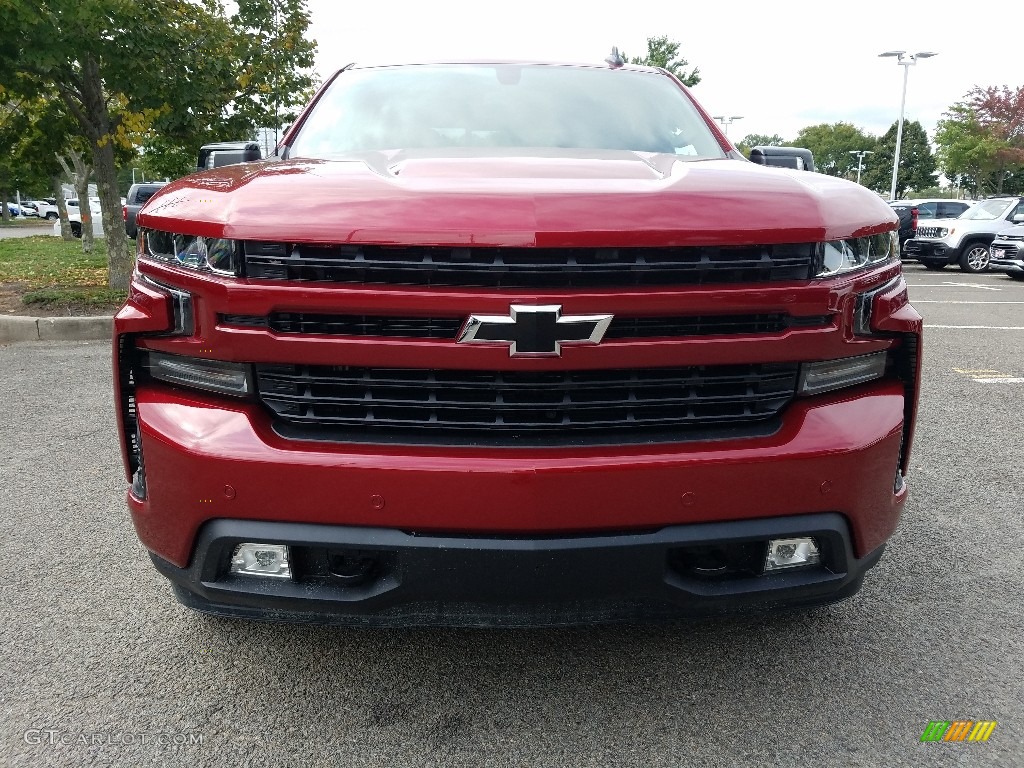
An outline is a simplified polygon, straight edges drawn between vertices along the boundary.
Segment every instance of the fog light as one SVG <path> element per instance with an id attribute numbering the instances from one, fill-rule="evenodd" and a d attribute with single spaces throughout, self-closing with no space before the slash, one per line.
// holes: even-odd
<path id="1" fill-rule="evenodd" d="M 820 563 L 820 553 L 816 542 L 812 537 L 769 540 L 764 571 L 771 571 L 812 565 Z"/>
<path id="2" fill-rule="evenodd" d="M 237 546 L 232 556 L 231 567 L 231 572 L 235 573 L 282 578 L 291 578 L 288 547 L 284 545 L 253 543 L 244 543 Z"/>

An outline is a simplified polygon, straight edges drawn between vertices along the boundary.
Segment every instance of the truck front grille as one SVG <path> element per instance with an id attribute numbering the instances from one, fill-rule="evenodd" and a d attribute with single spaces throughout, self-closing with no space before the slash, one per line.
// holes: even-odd
<path id="1" fill-rule="evenodd" d="M 256 366 L 258 397 L 274 414 L 280 433 L 296 438 L 369 442 L 408 439 L 435 445 L 469 441 L 487 444 L 516 445 L 522 437 L 532 444 L 600 444 L 613 440 L 675 441 L 727 435 L 768 422 L 794 397 L 799 365 L 789 363 L 584 371 L 522 372 L 473 371 L 281 365 L 261 364 Z"/>
<path id="2" fill-rule="evenodd" d="M 274 312 L 266 316 L 225 314 L 219 316 L 219 323 L 230 326 L 248 328 L 265 328 L 279 334 L 392 337 L 455 340 L 466 317 L 405 317 L 286 312 Z M 657 317 L 615 317 L 604 338 L 611 339 L 757 334 L 779 333 L 791 328 L 825 327 L 833 321 L 831 315 L 799 317 L 781 313 L 761 313 L 745 315 L 696 315 Z"/>
<path id="3" fill-rule="evenodd" d="M 616 287 L 683 284 L 750 283 L 785 280 L 805 280 L 811 278 L 820 253 L 817 245 L 809 243 L 784 245 L 624 248 L 449 247 L 361 245 L 319 245 L 245 241 L 245 277 L 256 280 L 304 281 L 425 286 L 451 286 L 517 288 Z"/>

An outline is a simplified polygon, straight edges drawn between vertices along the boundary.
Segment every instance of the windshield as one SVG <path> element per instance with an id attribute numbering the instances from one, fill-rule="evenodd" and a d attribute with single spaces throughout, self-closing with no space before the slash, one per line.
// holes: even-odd
<path id="1" fill-rule="evenodd" d="M 378 150 L 465 147 L 520 148 L 613 149 L 676 154 L 696 158 L 722 158 L 725 154 L 692 103 L 669 77 L 657 73 L 555 65 L 422 65 L 345 71 L 320 98 L 292 142 L 289 157 L 329 158 L 350 153 Z"/>
<path id="2" fill-rule="evenodd" d="M 1010 206 L 1015 204 L 1017 200 L 995 199 L 978 202 L 958 217 L 961 219 L 982 220 L 992 220 L 1000 217 Z"/>

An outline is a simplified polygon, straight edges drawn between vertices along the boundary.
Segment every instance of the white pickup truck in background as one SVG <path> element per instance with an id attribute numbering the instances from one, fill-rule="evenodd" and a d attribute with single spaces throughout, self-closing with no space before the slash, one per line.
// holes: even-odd
<path id="1" fill-rule="evenodd" d="M 77 238 L 82 237 L 82 228 L 79 199 L 71 199 L 66 201 L 69 223 L 73 235 Z M 90 197 L 90 212 L 93 222 L 93 237 L 104 237 L 100 201 L 98 197 Z M 59 219 L 54 221 L 53 234 L 59 236 L 61 232 Z"/>

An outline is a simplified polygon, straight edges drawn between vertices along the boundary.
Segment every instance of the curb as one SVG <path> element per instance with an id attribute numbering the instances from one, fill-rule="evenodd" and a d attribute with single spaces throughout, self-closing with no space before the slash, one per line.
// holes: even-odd
<path id="1" fill-rule="evenodd" d="M 0 317 L 0 344 L 28 341 L 89 340 L 111 340 L 113 333 L 113 316 L 55 317 L 38 318 L 34 317 L 6 315 Z"/>

